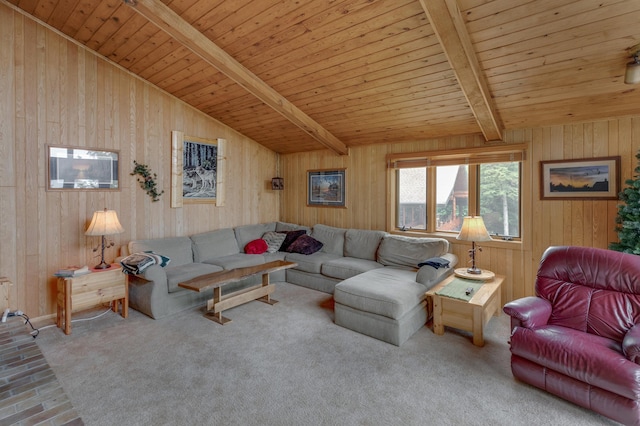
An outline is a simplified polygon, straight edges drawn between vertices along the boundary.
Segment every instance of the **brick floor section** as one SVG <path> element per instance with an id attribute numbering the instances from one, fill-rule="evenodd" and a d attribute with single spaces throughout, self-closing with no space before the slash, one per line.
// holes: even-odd
<path id="1" fill-rule="evenodd" d="M 26 325 L 21 317 L 7 318 L 7 323 L 0 323 L 0 426 L 17 425 L 80 425 L 84 424 L 69 400 L 32 336 L 28 333 L 32 330 Z"/>

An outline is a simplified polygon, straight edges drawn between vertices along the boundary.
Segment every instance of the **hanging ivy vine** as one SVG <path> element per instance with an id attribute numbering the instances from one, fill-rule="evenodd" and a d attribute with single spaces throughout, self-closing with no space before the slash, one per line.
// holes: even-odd
<path id="1" fill-rule="evenodd" d="M 158 201 L 160 196 L 164 193 L 164 190 L 158 192 L 156 183 L 157 175 L 156 173 L 152 173 L 150 169 L 147 165 L 138 163 L 135 159 L 134 161 L 134 171 L 129 175 L 139 175 L 136 180 L 140 183 L 140 187 L 145 190 L 147 194 L 151 197 L 153 202 Z"/>

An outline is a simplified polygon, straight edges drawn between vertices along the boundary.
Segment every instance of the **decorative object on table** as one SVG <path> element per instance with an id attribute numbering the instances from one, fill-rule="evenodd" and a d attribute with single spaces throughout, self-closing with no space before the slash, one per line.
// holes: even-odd
<path id="1" fill-rule="evenodd" d="M 134 159 L 134 170 L 129 175 L 138 175 L 137 180 L 140 184 L 140 187 L 145 190 L 150 197 L 151 197 L 153 202 L 158 201 L 160 196 L 164 193 L 164 190 L 158 192 L 156 183 L 157 175 L 156 173 L 152 173 L 150 169 L 147 165 L 139 163 Z"/>
<path id="2" fill-rule="evenodd" d="M 491 241 L 491 238 L 484 224 L 482 217 L 478 216 L 468 216 L 464 218 L 461 230 L 456 239 L 463 241 L 472 241 L 472 247 L 469 251 L 469 256 L 471 259 L 471 266 L 465 272 L 474 276 L 482 274 L 482 270 L 476 267 L 476 251 L 482 251 L 481 246 L 476 246 L 476 242 Z"/>
<path id="3" fill-rule="evenodd" d="M 638 231 L 638 213 L 640 210 L 640 151 L 635 155 L 639 163 L 634 170 L 635 173 L 634 178 L 626 180 L 627 187 L 622 190 L 619 195 L 619 199 L 622 203 L 617 205 L 618 211 L 616 218 L 616 226 L 615 231 L 617 232 L 619 241 L 610 243 L 609 249 L 630 254 L 640 255 L 640 234 Z"/>
<path id="4" fill-rule="evenodd" d="M 105 235 L 112 235 L 124 232 L 124 230 L 119 221 L 115 210 L 107 210 L 106 208 L 102 211 L 95 211 L 91 222 L 85 233 L 88 236 L 101 236 L 101 245 L 100 245 L 93 249 L 94 252 L 101 248 L 101 262 L 93 268 L 98 269 L 106 269 L 111 267 L 111 265 L 106 263 L 104 257 L 105 248 L 113 247 L 115 243 L 112 240 L 107 243 L 105 239 Z"/>
<path id="5" fill-rule="evenodd" d="M 53 276 L 60 277 L 74 277 L 90 273 L 89 267 L 86 265 L 81 267 L 79 266 L 69 266 L 60 269 L 55 272 Z"/>
<path id="6" fill-rule="evenodd" d="M 205 139 L 186 135 L 179 131 L 172 131 L 172 174 L 171 207 L 182 207 L 183 203 L 212 203 L 218 206 L 224 206 L 225 184 L 225 159 L 224 154 L 226 141 L 222 139 Z"/>
<path id="7" fill-rule="evenodd" d="M 84 148 L 61 146 L 47 146 L 47 190 L 119 190 L 119 151 L 96 150 Z"/>
<path id="8" fill-rule="evenodd" d="M 311 170 L 307 172 L 308 177 L 307 180 L 307 206 L 341 207 L 345 207 L 346 190 L 346 169 L 337 169 L 335 170 Z"/>
<path id="9" fill-rule="evenodd" d="M 600 200 L 617 199 L 620 183 L 620 156 L 607 157 L 571 160 L 540 161 L 540 199 L 596 199 Z"/>

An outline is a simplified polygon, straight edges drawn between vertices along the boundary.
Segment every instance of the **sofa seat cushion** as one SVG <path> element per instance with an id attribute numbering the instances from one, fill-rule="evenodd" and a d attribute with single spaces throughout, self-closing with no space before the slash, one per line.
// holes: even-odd
<path id="1" fill-rule="evenodd" d="M 264 255 L 260 254 L 249 254 L 240 253 L 221 257 L 207 260 L 205 263 L 219 266 L 226 270 L 259 265 L 266 263 Z"/>
<path id="2" fill-rule="evenodd" d="M 263 254 L 266 263 L 274 261 L 284 261 L 287 254 L 288 253 L 282 252 L 268 253 L 268 252 Z"/>
<path id="3" fill-rule="evenodd" d="M 165 269 L 167 278 L 168 293 L 172 293 L 178 291 L 187 290 L 177 285 L 180 283 L 195 278 L 202 275 L 218 272 L 223 270 L 223 268 L 218 266 L 200 263 L 191 263 L 183 265 L 168 267 Z"/>
<path id="4" fill-rule="evenodd" d="M 549 325 L 531 329 L 516 326 L 511 337 L 511 352 L 515 355 L 575 379 L 633 400 L 640 398 L 640 366 L 629 360 L 622 353 L 621 345 L 614 340 L 561 326 L 553 325 Z"/>
<path id="5" fill-rule="evenodd" d="M 335 302 L 358 310 L 372 313 L 395 319 L 401 318 L 407 313 L 423 302 L 427 289 L 415 281 L 415 273 L 394 268 L 378 268 L 347 279 L 336 285 L 334 293 Z"/>
<path id="6" fill-rule="evenodd" d="M 306 255 L 298 253 L 288 253 L 285 258 L 288 261 L 297 263 L 298 265 L 295 269 L 305 272 L 311 273 L 320 274 L 323 263 L 342 257 L 322 252 L 317 252 L 310 255 Z"/>
<path id="7" fill-rule="evenodd" d="M 384 266 L 374 261 L 350 257 L 344 257 L 328 261 L 322 264 L 321 273 L 326 276 L 339 279 L 347 279 L 359 274 L 372 270 L 372 269 L 383 268 Z"/>

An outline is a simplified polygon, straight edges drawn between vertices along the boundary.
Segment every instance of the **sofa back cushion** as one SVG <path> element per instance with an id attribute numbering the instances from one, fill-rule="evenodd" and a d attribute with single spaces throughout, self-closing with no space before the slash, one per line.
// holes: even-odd
<path id="1" fill-rule="evenodd" d="M 548 300 L 553 305 L 549 324 L 567 327 L 622 342 L 625 334 L 633 325 L 640 322 L 640 256 L 601 249 L 586 247 L 550 247 L 543 255 L 537 274 L 535 286 L 536 295 Z"/>
<path id="2" fill-rule="evenodd" d="M 408 268 L 418 268 L 418 264 L 427 259 L 434 257 L 438 257 L 448 252 L 449 248 L 449 242 L 442 238 L 417 238 L 394 235 L 385 235 L 378 249 L 378 261 L 386 266 L 390 266 Z"/>
<path id="3" fill-rule="evenodd" d="M 344 246 L 346 229 L 333 227 L 320 224 L 316 224 L 313 228 L 311 236 L 323 244 L 321 251 L 325 253 L 343 256 L 344 254 Z"/>
<path id="4" fill-rule="evenodd" d="M 348 229 L 345 233 L 344 256 L 376 261 L 378 248 L 382 239 L 387 233 L 383 231 L 368 230 Z"/>
<path id="5" fill-rule="evenodd" d="M 270 231 L 275 231 L 275 222 L 269 222 L 269 223 L 250 225 L 239 226 L 234 229 L 238 247 L 242 251 L 247 244 L 252 241 L 262 238 L 262 235 Z"/>
<path id="6" fill-rule="evenodd" d="M 236 239 L 234 231 L 231 227 L 202 233 L 191 236 L 193 242 L 194 262 L 205 262 L 213 259 L 238 253 L 241 251 Z"/>
<path id="7" fill-rule="evenodd" d="M 299 230 L 305 230 L 307 234 L 311 234 L 311 228 L 306 226 L 300 225 L 284 222 L 276 222 L 276 227 L 275 231 L 278 232 L 285 232 Z"/>
<path id="8" fill-rule="evenodd" d="M 172 266 L 178 266 L 187 264 L 193 262 L 192 242 L 190 238 L 186 237 L 173 237 L 130 241 L 128 245 L 128 249 L 131 254 L 139 252 L 150 251 L 169 258 Z"/>

